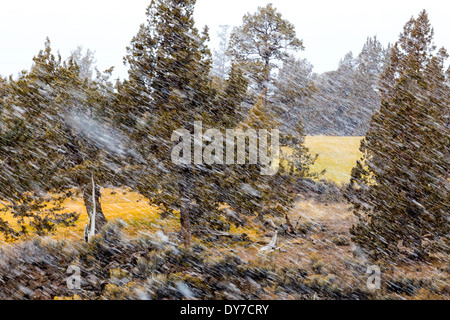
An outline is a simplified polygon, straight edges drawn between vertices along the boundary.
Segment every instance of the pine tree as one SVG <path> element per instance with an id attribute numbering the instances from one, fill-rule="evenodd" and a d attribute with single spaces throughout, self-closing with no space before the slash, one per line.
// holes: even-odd
<path id="1" fill-rule="evenodd" d="M 285 61 L 289 56 L 290 52 L 304 49 L 302 41 L 297 38 L 294 25 L 282 17 L 282 15 L 270 3 L 267 6 L 258 8 L 257 12 L 253 14 L 248 13 L 243 18 L 242 26 L 234 29 L 231 35 L 228 53 L 237 61 L 244 64 L 247 72 L 252 80 L 254 88 L 257 93 L 261 92 L 264 88 L 269 89 L 269 84 L 271 81 L 271 72 L 275 66 L 274 61 Z"/>
<path id="2" fill-rule="evenodd" d="M 244 75 L 242 63 L 235 60 L 225 81 L 210 81 L 211 55 L 206 45 L 208 38 L 206 29 L 201 35 L 194 26 L 193 12 L 195 1 L 153 0 L 147 11 L 147 23 L 142 26 L 129 47 L 126 61 L 129 66 L 129 79 L 118 86 L 116 122 L 123 132 L 128 132 L 143 160 L 125 169 L 129 186 L 143 195 L 152 203 L 167 213 L 180 216 L 181 234 L 185 246 L 190 247 L 192 232 L 207 231 L 212 219 L 222 213 L 225 204 L 238 214 L 279 214 L 292 207 L 294 196 L 293 192 L 287 191 L 286 186 L 292 186 L 290 176 L 277 176 L 265 179 L 261 174 L 261 165 L 253 164 L 237 165 L 194 163 L 173 163 L 171 156 L 175 143 L 171 140 L 175 130 L 184 129 L 192 135 L 195 121 L 202 121 L 203 129 L 216 128 L 225 136 L 224 129 L 249 128 L 270 130 L 274 128 L 268 115 L 270 109 L 263 96 L 247 117 L 242 105 L 246 97 L 248 82 Z M 205 150 L 209 145 L 208 141 L 197 141 L 193 143 Z"/>
<path id="3" fill-rule="evenodd" d="M 378 84 L 386 62 L 386 51 L 376 37 L 369 37 L 364 45 L 362 50 L 356 59 L 357 65 L 354 74 L 354 80 L 352 100 L 354 100 L 353 108 L 348 111 L 349 118 L 356 119 L 353 135 L 357 135 L 364 136 L 368 129 L 371 117 L 379 108 L 381 100 L 381 95 L 379 91 Z"/>
<path id="4" fill-rule="evenodd" d="M 281 125 L 280 124 L 273 113 L 272 109 L 265 99 L 267 89 L 264 89 L 258 98 L 255 104 L 250 110 L 246 118 L 240 125 L 241 128 L 245 130 L 251 129 L 258 130 L 277 128 Z"/>
<path id="5" fill-rule="evenodd" d="M 355 58 L 351 52 L 347 53 L 340 62 L 337 70 L 326 72 L 320 75 L 313 75 L 315 90 L 305 102 L 302 114 L 306 133 L 310 135 L 315 135 L 364 136 L 368 129 L 372 114 L 379 109 L 381 96 L 378 86 L 378 82 L 385 65 L 387 52 L 376 37 L 368 37 L 360 53 Z"/>
<path id="6" fill-rule="evenodd" d="M 3 79 L 5 78 L 0 77 L 0 99 L 3 99 L 5 95 L 6 91 L 7 84 L 7 80 Z"/>
<path id="7" fill-rule="evenodd" d="M 447 243 L 448 250 L 450 200 L 449 187 L 449 169 L 450 150 L 448 120 L 449 101 L 448 96 L 449 88 L 445 81 L 443 63 L 447 55 L 444 48 L 435 53 L 435 47 L 432 42 L 433 34 L 427 14 L 424 10 L 416 19 L 412 18 L 405 26 L 398 42 L 393 46 L 388 64 L 382 76 L 380 84 L 382 96 L 380 111 L 373 116 L 369 130 L 361 145 L 361 150 L 364 156 L 352 172 L 351 190 L 347 195 L 360 222 L 351 229 L 354 242 L 366 251 L 374 259 L 395 257 L 398 253 L 399 242 L 413 251 L 416 258 L 425 258 L 427 253 L 421 242 L 427 237 L 437 243 Z"/>
<path id="8" fill-rule="evenodd" d="M 280 139 L 281 153 L 281 157 L 280 162 L 281 170 L 288 174 L 292 175 L 298 178 L 309 179 L 313 178 L 318 180 L 325 172 L 325 170 L 319 173 L 312 171 L 312 167 L 318 158 L 318 154 L 314 155 L 310 154 L 310 150 L 305 145 L 305 137 L 304 128 L 302 120 L 299 120 L 293 127 L 288 134 L 283 134 Z M 295 183 L 299 183 L 297 178 Z"/>
<path id="9" fill-rule="evenodd" d="M 79 76 L 83 79 L 88 79 L 92 80 L 94 75 L 94 66 L 96 62 L 94 55 L 94 51 L 93 53 L 90 49 L 87 49 L 85 53 L 83 53 L 83 48 L 82 46 L 78 46 L 76 50 L 72 51 L 71 56 L 75 63 L 76 63 L 80 70 L 79 72 Z"/>

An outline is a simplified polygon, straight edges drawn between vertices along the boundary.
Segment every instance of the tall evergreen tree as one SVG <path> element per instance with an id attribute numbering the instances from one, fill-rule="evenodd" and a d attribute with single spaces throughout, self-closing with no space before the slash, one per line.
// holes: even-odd
<path id="1" fill-rule="evenodd" d="M 243 18 L 242 26 L 234 29 L 231 35 L 228 53 L 236 60 L 244 64 L 258 95 L 264 88 L 270 89 L 269 84 L 271 80 L 271 71 L 277 66 L 275 62 L 283 62 L 288 58 L 290 52 L 304 49 L 302 41 L 297 38 L 294 25 L 282 17 L 282 15 L 270 3 L 267 6 L 258 8 L 257 12 L 253 14 L 248 13 Z"/>
<path id="2" fill-rule="evenodd" d="M 356 59 L 357 64 L 354 74 L 354 83 L 352 99 L 354 101 L 353 108 L 348 111 L 349 118 L 356 119 L 352 134 L 364 136 L 369 127 L 371 117 L 379 108 L 381 100 L 381 96 L 378 85 L 381 75 L 386 64 L 386 58 L 387 52 L 376 37 L 369 37 L 363 47 L 361 52 Z"/>
<path id="3" fill-rule="evenodd" d="M 147 10 L 147 23 L 143 24 L 128 49 L 128 54 L 125 60 L 129 67 L 129 79 L 118 86 L 118 103 L 115 121 L 123 132 L 128 132 L 143 160 L 124 169 L 128 178 L 128 185 L 149 199 L 150 203 L 158 206 L 167 213 L 180 214 L 182 240 L 186 246 L 190 245 L 192 232 L 208 226 L 208 220 L 223 212 L 225 204 L 238 214 L 274 214 L 288 210 L 293 204 L 294 194 L 285 188 L 291 184 L 290 176 L 277 175 L 268 179 L 262 176 L 260 164 L 231 165 L 220 163 L 206 163 L 204 158 L 181 164 L 172 162 L 172 149 L 180 141 L 172 141 L 174 130 L 185 129 L 185 133 L 194 134 L 194 121 L 202 121 L 203 129 L 216 128 L 225 136 L 225 129 L 274 129 L 272 113 L 268 112 L 270 106 L 264 99 L 259 101 L 248 115 L 242 106 L 246 97 L 248 82 L 244 75 L 244 66 L 237 60 L 233 62 L 226 80 L 212 82 L 210 77 L 211 65 L 211 56 L 206 44 L 208 37 L 206 29 L 201 35 L 194 26 L 193 12 L 195 0 L 153 0 Z M 199 148 L 203 151 L 212 145 L 211 141 L 201 141 L 194 136 L 193 147 L 186 155 L 191 157 L 191 151 Z M 225 148 L 226 140 L 220 143 Z"/>
<path id="4" fill-rule="evenodd" d="M 270 165 L 278 169 L 269 175 L 262 174 L 263 164 L 260 153 L 258 163 L 252 163 L 250 156 L 250 145 L 246 149 L 246 163 L 233 165 L 225 168 L 225 173 L 220 185 L 221 189 L 224 194 L 223 199 L 239 216 L 247 216 L 256 215 L 259 219 L 263 220 L 265 216 L 285 216 L 293 207 L 296 195 L 293 187 L 298 184 L 302 178 L 309 178 L 315 175 L 309 170 L 315 159 L 309 155 L 308 151 L 304 146 L 304 136 L 300 120 L 298 130 L 289 135 L 281 135 L 279 145 L 273 144 L 273 139 L 277 139 L 273 130 L 278 130 L 280 125 L 274 117 L 269 103 L 265 98 L 266 94 L 263 90 L 257 101 L 243 121 L 237 125 L 237 129 L 247 133 L 253 130 L 260 136 L 264 129 L 271 132 L 266 155 L 276 155 Z M 288 155 L 284 154 L 280 147 L 288 147 L 292 152 Z"/>
<path id="5" fill-rule="evenodd" d="M 210 76 L 211 62 L 211 54 L 206 45 L 208 38 L 208 31 L 206 27 L 202 34 L 195 28 L 193 14 L 196 0 L 153 0 L 147 10 L 147 23 L 142 25 L 138 33 L 133 39 L 126 58 L 129 68 L 129 80 L 121 85 L 119 97 L 121 108 L 125 111 L 121 115 L 122 129 L 130 132 L 145 163 L 134 166 L 138 172 L 131 170 L 130 184 L 138 191 L 149 199 L 151 203 L 162 206 L 165 210 L 174 213 L 179 211 L 183 241 L 186 246 L 190 246 L 193 215 L 215 210 L 218 205 L 213 198 L 214 194 L 211 186 L 212 172 L 202 164 L 174 164 L 171 159 L 172 149 L 176 143 L 172 142 L 172 134 L 179 129 L 185 129 L 192 133 L 195 120 L 201 121 L 205 127 L 210 126 L 220 110 L 212 108 L 212 103 L 215 99 L 215 92 L 212 88 Z"/>
<path id="6" fill-rule="evenodd" d="M 379 79 L 385 66 L 387 52 L 376 37 L 368 37 L 361 51 L 355 58 L 351 52 L 346 54 L 339 64 L 337 70 L 326 72 L 319 75 L 311 74 L 306 80 L 313 81 L 315 90 L 310 92 L 310 96 L 306 96 L 307 99 L 298 100 L 302 106 L 301 110 L 294 110 L 294 115 L 302 116 L 306 134 L 317 135 L 364 136 L 368 129 L 372 114 L 379 109 L 381 96 L 378 85 Z"/>
<path id="7" fill-rule="evenodd" d="M 83 48 L 82 46 L 78 46 L 76 50 L 72 51 L 71 56 L 80 69 L 79 74 L 79 76 L 83 79 L 88 79 L 92 80 L 94 75 L 94 69 L 96 61 L 94 56 L 94 52 L 93 52 L 89 49 L 88 48 L 84 54 L 83 52 Z"/>
<path id="8" fill-rule="evenodd" d="M 361 145 L 363 157 L 352 173 L 352 191 L 348 195 L 359 221 L 351 230 L 354 241 L 374 258 L 396 257 L 400 243 L 414 251 L 415 258 L 426 258 L 423 242 L 426 237 L 439 243 L 447 243 L 446 249 L 448 253 L 450 208 L 449 171 L 450 148 L 448 118 L 449 102 L 448 98 L 449 86 L 445 82 L 443 64 L 447 54 L 443 48 L 436 52 L 433 42 L 433 30 L 430 25 L 427 14 L 424 10 L 416 19 L 412 18 L 405 26 L 399 40 L 392 49 L 389 62 L 382 76 L 380 84 L 382 97 L 380 111 L 373 116 L 369 130 Z"/>

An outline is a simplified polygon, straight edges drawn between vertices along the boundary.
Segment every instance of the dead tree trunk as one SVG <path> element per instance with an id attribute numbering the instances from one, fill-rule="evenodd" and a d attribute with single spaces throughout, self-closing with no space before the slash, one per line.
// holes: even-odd
<path id="1" fill-rule="evenodd" d="M 89 221 L 85 229 L 84 236 L 86 242 L 88 242 L 90 238 L 93 234 L 98 234 L 103 226 L 108 222 L 102 211 L 100 200 L 101 195 L 100 188 L 95 182 L 87 184 L 82 190 L 84 204 L 89 218 Z"/>

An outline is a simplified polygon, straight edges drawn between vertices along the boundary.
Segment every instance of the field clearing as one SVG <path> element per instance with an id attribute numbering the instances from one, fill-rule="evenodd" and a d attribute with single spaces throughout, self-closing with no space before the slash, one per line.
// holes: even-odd
<path id="1" fill-rule="evenodd" d="M 128 234 L 136 234 L 144 230 L 147 232 L 155 232 L 164 228 L 165 232 L 177 231 L 179 227 L 178 217 L 172 217 L 165 219 L 160 219 L 157 208 L 150 206 L 144 198 L 135 193 L 117 189 L 103 189 L 101 200 L 103 211 L 108 221 L 113 221 L 117 219 L 123 220 L 127 225 L 126 229 Z M 312 170 L 319 172 L 326 168 L 326 173 L 322 178 L 341 184 L 349 182 L 351 171 L 354 166 L 361 155 L 359 151 L 359 147 L 362 137 L 306 136 L 306 145 L 312 154 L 319 154 L 319 157 Z M 88 221 L 88 219 L 85 208 L 81 198 L 69 199 L 65 202 L 66 210 L 76 212 L 80 215 L 75 227 L 59 227 L 53 237 L 60 239 L 75 240 L 82 240 L 84 229 Z M 253 230 L 234 230 L 233 228 L 232 232 L 247 232 L 252 240 L 256 240 L 257 236 Z M 12 217 L 3 214 L 2 218 L 11 222 L 13 221 Z M 309 210 L 313 210 L 315 205 L 308 204 Z"/>
<path id="2" fill-rule="evenodd" d="M 135 226 L 139 225 L 146 226 L 145 230 L 149 228 L 160 219 L 157 208 L 150 206 L 143 197 L 133 192 L 129 192 L 119 189 L 103 189 L 101 198 L 100 199 L 103 212 L 108 221 L 112 221 L 117 219 L 121 219 L 128 225 L 127 229 L 132 233 L 136 233 Z M 83 235 L 84 229 L 88 222 L 87 212 L 81 198 L 67 200 L 65 203 L 67 210 L 79 213 L 80 217 L 75 227 L 61 228 L 57 231 L 58 238 L 71 239 L 79 239 L 80 235 Z"/>
<path id="3" fill-rule="evenodd" d="M 125 222 L 126 226 L 126 230 L 129 235 L 134 235 L 143 230 L 147 232 L 155 232 L 162 227 L 169 232 L 178 230 L 178 221 L 176 217 L 165 219 L 160 219 L 158 209 L 149 205 L 147 201 L 137 193 L 127 191 L 120 189 L 105 189 L 101 191 L 102 195 L 100 199 L 103 212 L 108 221 L 121 220 Z M 76 198 L 72 199 L 67 199 L 64 204 L 67 212 L 75 212 L 80 215 L 74 227 L 58 227 L 51 237 L 56 239 L 73 240 L 79 240 L 83 239 L 84 229 L 88 222 L 88 218 L 85 207 L 81 198 Z M 14 225 L 15 218 L 8 214 L 0 214 L 0 217 Z M 0 243 L 6 239 L 0 233 Z"/>
<path id="4" fill-rule="evenodd" d="M 359 151 L 360 143 L 363 137 L 349 137 L 327 136 L 308 136 L 305 140 L 305 144 L 310 150 L 310 154 L 320 154 L 313 168 L 314 171 L 319 172 L 326 168 L 326 172 L 323 178 L 340 184 L 347 183 L 350 181 L 351 170 L 355 166 L 357 161 L 361 158 L 361 152 Z"/>

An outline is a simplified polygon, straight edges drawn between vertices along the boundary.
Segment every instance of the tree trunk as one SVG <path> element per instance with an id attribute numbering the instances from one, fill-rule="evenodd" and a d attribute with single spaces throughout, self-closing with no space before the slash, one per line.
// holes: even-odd
<path id="1" fill-rule="evenodd" d="M 426 260 L 427 254 L 422 244 L 423 233 L 418 225 L 415 226 L 416 229 L 411 231 L 413 233 L 410 235 L 411 239 L 408 239 L 412 248 L 414 252 L 413 254 L 413 258 L 421 261 Z M 419 219 L 421 209 L 415 205 L 411 205 L 407 208 L 408 218 L 412 220 L 416 220 Z M 417 193 L 412 190 L 409 197 L 417 202 L 415 194 Z"/>
<path id="2" fill-rule="evenodd" d="M 191 247 L 192 234 L 191 227 L 191 205 L 189 189 L 191 186 L 189 177 L 191 173 L 189 168 L 187 168 L 181 171 L 183 177 L 178 181 L 180 194 L 185 198 L 182 202 L 180 210 L 181 238 L 186 249 Z"/>
<path id="3" fill-rule="evenodd" d="M 85 229 L 84 235 L 86 243 L 89 241 L 89 237 L 93 221 L 95 226 L 94 230 L 94 234 L 98 234 L 103 226 L 108 222 L 102 211 L 100 200 L 101 195 L 100 191 L 100 187 L 95 183 L 93 184 L 89 184 L 84 187 L 82 192 L 83 196 L 84 203 L 89 219 L 89 221 Z M 93 189 L 95 185 L 95 191 Z"/>
<path id="4" fill-rule="evenodd" d="M 268 92 L 270 80 L 270 60 L 267 56 L 267 58 L 265 58 L 265 66 L 264 70 L 265 74 L 265 82 L 262 87 L 262 90 L 264 90 L 264 102 L 267 103 L 268 99 Z"/>
<path id="5" fill-rule="evenodd" d="M 181 209 L 180 213 L 181 233 L 183 241 L 183 243 L 186 248 L 190 248 L 191 244 L 191 239 L 192 237 L 191 232 L 190 211 L 190 207 L 189 203 L 185 203 Z"/>

